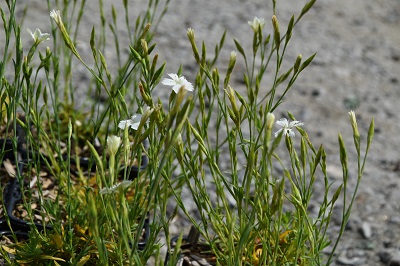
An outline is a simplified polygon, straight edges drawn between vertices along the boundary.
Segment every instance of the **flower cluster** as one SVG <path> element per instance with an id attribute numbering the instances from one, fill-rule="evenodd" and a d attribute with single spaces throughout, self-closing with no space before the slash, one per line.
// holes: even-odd
<path id="1" fill-rule="evenodd" d="M 171 78 L 172 79 L 165 78 L 162 82 L 163 85 L 172 86 L 172 90 L 176 93 L 178 93 L 181 87 L 188 91 L 193 91 L 194 89 L 192 83 L 186 80 L 187 79 L 183 76 L 179 76 L 176 74 L 168 74 Z M 138 130 L 143 115 L 141 114 L 135 114 L 129 119 L 125 120 L 121 120 L 118 125 L 119 128 L 123 130 L 127 127 L 129 127 L 134 130 Z M 153 111 L 154 109 L 147 108 L 145 115 L 145 118 L 149 116 Z"/>

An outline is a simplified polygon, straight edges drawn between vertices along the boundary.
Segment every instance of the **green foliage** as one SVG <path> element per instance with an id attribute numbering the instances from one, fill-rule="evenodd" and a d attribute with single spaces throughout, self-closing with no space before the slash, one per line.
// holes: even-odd
<path id="1" fill-rule="evenodd" d="M 131 24 L 127 1 L 124 1 L 125 27 L 129 29 L 129 56 L 123 59 L 118 34 L 117 11 L 112 6 L 111 21 L 107 20 L 100 0 L 100 29 L 91 28 L 90 44 L 93 68 L 81 55 L 75 46 L 86 1 L 77 6 L 77 1 L 56 1 L 56 7 L 63 12 L 52 10 L 51 15 L 53 48 L 42 55 L 39 51 L 45 36 L 35 39 L 26 56 L 22 48 L 20 24 L 14 16 L 16 0 L 7 2 L 8 12 L 0 10 L 5 31 L 4 55 L 0 65 L 0 135 L 12 139 L 14 152 L 23 148 L 27 158 L 16 164 L 16 177 L 23 190 L 20 207 L 26 215 L 20 217 L 31 224 L 27 239 L 21 239 L 13 232 L 9 243 L 1 245 L 1 255 L 9 265 L 144 265 L 155 253 L 157 264 L 161 266 L 159 232 L 164 231 L 170 256 L 168 264 L 173 266 L 180 257 L 179 247 L 185 244 L 184 238 L 179 238 L 174 249 L 170 244 L 169 226 L 179 207 L 203 239 L 201 246 L 212 262 L 221 265 L 329 265 L 347 223 L 362 175 L 373 136 L 374 124 L 373 119 L 368 133 L 366 152 L 361 154 L 361 140 L 354 112 L 349 113 L 358 160 L 356 188 L 349 193 L 347 152 L 343 139 L 339 134 L 340 161 L 343 169 L 343 183 L 334 188 L 329 181 L 326 169 L 326 153 L 323 147 L 315 148 L 306 132 L 292 114 L 288 113 L 290 119 L 279 133 L 273 134 L 273 128 L 280 105 L 299 76 L 315 58 L 314 54 L 305 59 L 299 54 L 291 67 L 283 69 L 285 53 L 297 24 L 316 1 L 308 1 L 297 16 L 292 15 L 286 30 L 279 25 L 274 0 L 271 33 L 264 35 L 264 20 L 256 18 L 250 23 L 249 32 L 253 38 L 252 51 L 246 51 L 237 38 L 232 41 L 245 64 L 243 76 L 245 88 L 235 88 L 231 80 L 237 60 L 237 52 L 231 52 L 225 74 L 218 71 L 219 57 L 225 42 L 225 32 L 215 47 L 212 60 L 204 42 L 198 47 L 194 29 L 188 29 L 187 34 L 198 68 L 193 86 L 182 77 L 186 69 L 179 68 L 176 78 L 162 84 L 176 83 L 179 89 L 169 95 L 168 102 L 154 98 L 154 90 L 164 76 L 165 63 L 159 63 L 153 41 L 154 31 L 168 8 L 168 0 L 160 11 L 160 2 L 149 0 L 147 10 Z M 86 68 L 91 79 L 88 94 L 100 98 L 106 92 L 105 102 L 94 101 L 81 109 L 77 109 L 72 75 L 74 57 Z M 336 239 L 331 239 L 327 234 L 335 204 L 341 196 L 343 200 L 342 222 Z M 325 189 L 316 218 L 309 211 L 315 182 L 323 182 Z M 118 69 L 111 69 L 103 53 L 110 40 L 114 42 Z M 188 189 L 198 210 L 197 216 L 187 209 L 181 193 L 183 188 Z M 143 232 L 149 212 L 151 216 L 151 231 L 146 244 L 139 250 Z M 14 74 L 12 80 L 7 80 L 5 72 L 12 57 Z M 268 70 L 272 84 L 266 92 L 262 85 Z M 177 206 L 174 214 L 167 214 L 167 203 L 173 200 Z M 137 178 L 129 181 L 133 165 L 138 167 Z M 334 247 L 328 257 L 324 257 L 322 251 L 330 245 Z M 9 41 L 16 39 L 15 51 L 10 50 Z M 106 38 L 106 27 L 110 28 L 113 38 Z M 45 80 L 39 80 L 39 71 L 45 71 Z M 146 156 L 149 162 L 144 170 L 141 166 Z M 40 222 L 44 230 L 38 230 L 33 224 Z M 293 138 L 294 131 L 300 132 L 300 138 Z M 1 159 L 6 151 L 4 147 L 0 147 Z M 38 66 L 33 58 L 39 53 Z M 54 188 L 45 185 L 49 181 Z"/>

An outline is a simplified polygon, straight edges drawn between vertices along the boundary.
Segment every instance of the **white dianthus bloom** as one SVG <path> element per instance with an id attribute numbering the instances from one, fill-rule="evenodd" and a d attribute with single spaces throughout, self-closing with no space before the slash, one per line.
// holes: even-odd
<path id="1" fill-rule="evenodd" d="M 261 29 L 265 26 L 265 22 L 263 18 L 254 17 L 253 21 L 248 21 L 248 23 L 252 28 L 255 33 L 257 33 L 261 27 Z"/>
<path id="2" fill-rule="evenodd" d="M 58 10 L 52 9 L 54 10 L 50 11 L 50 17 L 52 17 L 58 25 L 62 20 L 61 19 L 60 11 Z"/>
<path id="3" fill-rule="evenodd" d="M 125 129 L 125 127 L 129 127 L 135 130 L 137 130 L 139 126 L 141 119 L 142 115 L 140 114 L 136 114 L 131 117 L 131 118 L 127 120 L 123 120 L 119 122 L 118 127 L 121 129 Z"/>
<path id="4" fill-rule="evenodd" d="M 290 137 L 295 137 L 295 134 L 292 129 L 294 128 L 292 127 L 302 126 L 305 124 L 299 121 L 293 121 L 289 123 L 287 119 L 285 118 L 283 118 L 279 120 L 275 123 L 277 124 L 282 127 L 282 128 L 275 132 L 275 137 L 277 137 L 280 133 L 282 130 L 284 135 L 288 135 Z"/>
<path id="5" fill-rule="evenodd" d="M 49 38 L 50 34 L 48 33 L 42 33 L 40 29 L 38 28 L 33 32 L 28 28 L 27 27 L 28 34 L 29 32 L 35 42 L 38 42 L 47 41 L 51 39 Z"/>
<path id="6" fill-rule="evenodd" d="M 188 91 L 192 91 L 194 90 L 193 85 L 189 82 L 188 82 L 184 76 L 179 76 L 176 74 L 168 74 L 171 78 L 172 79 L 164 78 L 164 80 L 162 82 L 163 85 L 172 86 L 172 90 L 176 93 L 178 93 L 181 87 L 185 87 L 183 88 Z"/>

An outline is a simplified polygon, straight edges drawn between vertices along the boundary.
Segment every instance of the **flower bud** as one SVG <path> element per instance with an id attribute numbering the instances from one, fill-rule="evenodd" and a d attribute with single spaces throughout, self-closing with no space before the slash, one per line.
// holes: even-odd
<path id="1" fill-rule="evenodd" d="M 148 54 L 148 45 L 145 39 L 142 39 L 141 41 L 141 45 L 143 50 L 143 54 L 146 55 Z"/>
<path id="2" fill-rule="evenodd" d="M 280 41 L 280 35 L 279 24 L 276 16 L 274 15 L 273 14 L 272 21 L 272 22 L 274 30 L 274 38 L 277 49 L 279 49 Z"/>
<path id="3" fill-rule="evenodd" d="M 110 155 L 115 155 L 117 152 L 120 146 L 121 142 L 121 138 L 117 136 L 113 135 L 107 137 L 107 148 Z"/>
<path id="4" fill-rule="evenodd" d="M 271 130 L 274 124 L 275 120 L 275 115 L 272 113 L 268 112 L 267 115 L 267 130 Z"/>
<path id="5" fill-rule="evenodd" d="M 298 55 L 293 68 L 295 74 L 296 73 L 297 73 L 299 69 L 302 59 L 302 55 L 300 54 Z"/>
<path id="6" fill-rule="evenodd" d="M 358 129 L 358 127 L 355 114 L 354 111 L 350 111 L 349 114 L 350 119 L 353 130 L 353 133 L 355 137 L 359 138 L 360 136 Z"/>
<path id="7" fill-rule="evenodd" d="M 235 65 L 236 61 L 237 53 L 234 51 L 232 51 L 230 55 L 230 60 L 228 66 L 228 71 L 226 72 L 231 73 Z"/>
<path id="8" fill-rule="evenodd" d="M 232 108 L 233 112 L 235 115 L 235 117 L 240 117 L 240 114 L 239 109 L 236 102 L 236 96 L 235 92 L 231 86 L 229 85 L 227 86 L 226 92 L 230 101 Z"/>
<path id="9" fill-rule="evenodd" d="M 237 53 L 234 51 L 232 51 L 230 55 L 230 60 L 228 66 L 228 67 L 224 81 L 224 87 L 225 89 L 228 85 L 230 78 L 230 76 L 232 72 L 236 62 Z"/>
<path id="10" fill-rule="evenodd" d="M 152 106 L 153 104 L 151 96 L 147 93 L 142 83 L 141 82 L 138 84 L 139 90 L 144 101 L 147 105 Z"/>
<path id="11" fill-rule="evenodd" d="M 190 27 L 187 31 L 187 35 L 192 47 L 193 52 L 195 59 L 197 63 L 200 63 L 200 58 L 197 46 L 195 42 L 195 34 L 193 29 L 191 28 Z"/>

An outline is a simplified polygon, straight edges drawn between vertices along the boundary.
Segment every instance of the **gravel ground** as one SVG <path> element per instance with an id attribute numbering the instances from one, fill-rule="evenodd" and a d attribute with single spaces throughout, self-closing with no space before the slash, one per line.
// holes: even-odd
<path id="1" fill-rule="evenodd" d="M 337 134 L 342 134 L 349 148 L 352 144 L 352 134 L 347 112 L 354 109 L 358 117 L 358 121 L 364 143 L 370 119 L 375 118 L 375 138 L 351 219 L 339 248 L 340 255 L 336 265 L 400 265 L 400 196 L 399 189 L 400 157 L 397 151 L 400 140 L 398 136 L 400 108 L 398 104 L 400 93 L 400 0 L 319 0 L 294 31 L 287 58 L 288 62 L 293 62 L 299 52 L 305 58 L 317 52 L 315 60 L 299 79 L 280 110 L 290 112 L 303 121 L 314 145 L 324 144 L 328 154 L 330 176 L 340 181 L 341 171 L 338 157 Z M 221 55 L 221 68 L 228 62 L 230 52 L 236 49 L 231 38 L 237 38 L 247 51 L 251 51 L 252 33 L 247 22 L 256 16 L 265 18 L 267 22 L 266 31 L 271 32 L 272 1 L 252 0 L 247 1 L 233 0 L 203 1 L 197 0 L 172 0 L 169 11 L 157 30 L 155 37 L 160 58 L 168 61 L 166 73 L 175 72 L 182 63 L 185 75 L 189 80 L 194 78 L 194 59 L 185 33 L 188 27 L 194 28 L 198 42 L 205 40 L 208 50 L 212 52 L 223 31 L 227 30 L 226 45 Z M 50 32 L 48 12 L 43 0 L 30 0 L 25 26 L 32 29 L 39 27 L 44 32 Z M 98 13 L 97 1 L 87 1 L 87 12 L 82 21 L 88 25 L 81 28 L 82 43 L 77 44 L 83 54 L 89 51 L 88 42 L 92 25 L 99 26 Z M 306 1 L 277 0 L 277 16 L 283 30 L 292 14 L 297 14 Z M 129 1 L 133 17 L 143 8 L 142 1 Z M 104 0 L 106 6 L 105 13 L 110 15 L 110 5 L 114 4 L 121 11 L 122 1 L 115 2 Z M 348 156 L 350 165 L 356 167 L 355 152 L 351 151 Z M 77 88 L 85 88 L 85 77 L 77 78 Z M 181 221 L 171 227 L 172 233 L 186 223 Z M 244 89 L 239 81 L 231 85 L 238 90 Z M 243 70 L 243 62 L 238 61 L 237 73 Z M 113 54 L 105 54 L 111 67 Z M 356 178 L 354 169 L 352 169 L 352 185 Z M 75 74 L 85 73 L 77 66 Z M 121 35 L 127 31 L 120 27 Z M 316 192 L 321 187 L 317 183 Z"/>

